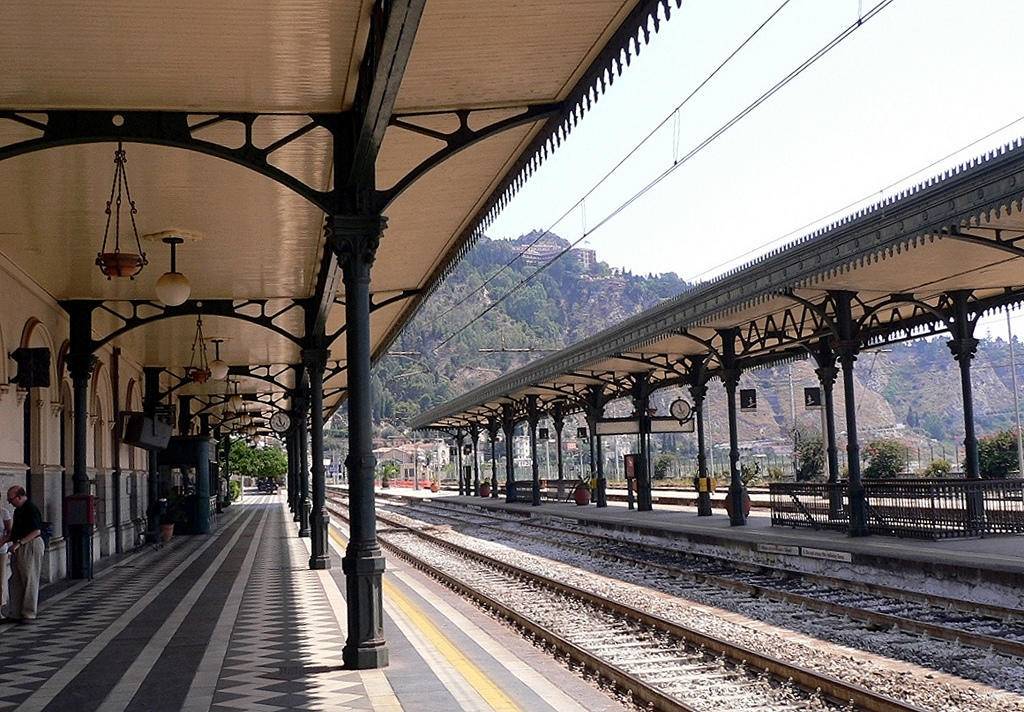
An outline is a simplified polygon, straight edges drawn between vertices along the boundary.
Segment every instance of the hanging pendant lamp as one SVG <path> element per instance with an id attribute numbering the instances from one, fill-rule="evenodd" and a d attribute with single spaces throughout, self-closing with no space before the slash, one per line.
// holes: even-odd
<path id="1" fill-rule="evenodd" d="M 220 357 L 219 349 L 220 345 L 225 340 L 217 338 L 211 340 L 215 347 L 215 359 L 210 362 L 209 366 L 211 373 L 211 377 L 216 380 L 224 380 L 228 375 L 229 369 L 229 365 L 224 361 Z"/>
<path id="2" fill-rule="evenodd" d="M 191 287 L 190 282 L 186 276 L 177 271 L 176 258 L 176 252 L 177 246 L 183 243 L 184 239 L 179 236 L 168 236 L 160 240 L 170 246 L 170 271 L 163 273 L 156 283 L 155 288 L 157 297 L 164 305 L 172 307 L 180 305 L 187 301 L 191 293 Z"/>

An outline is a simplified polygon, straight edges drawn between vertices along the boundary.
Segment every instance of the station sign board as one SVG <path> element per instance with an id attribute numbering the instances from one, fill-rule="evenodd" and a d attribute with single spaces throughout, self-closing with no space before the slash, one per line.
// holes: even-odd
<path id="1" fill-rule="evenodd" d="M 606 418 L 598 421 L 596 426 L 597 434 L 601 436 L 639 434 L 640 430 L 639 420 L 635 418 Z M 693 433 L 695 420 L 681 421 L 671 417 L 651 417 L 651 433 Z"/>
<path id="2" fill-rule="evenodd" d="M 739 392 L 739 403 L 741 411 L 755 411 L 757 408 L 757 394 L 756 389 L 741 389 Z"/>
<path id="3" fill-rule="evenodd" d="M 820 387 L 804 387 L 804 401 L 805 409 L 812 410 L 822 408 L 822 393 Z"/>

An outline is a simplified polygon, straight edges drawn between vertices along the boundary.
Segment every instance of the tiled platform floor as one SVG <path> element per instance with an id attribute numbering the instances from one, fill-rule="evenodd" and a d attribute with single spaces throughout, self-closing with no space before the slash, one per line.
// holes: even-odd
<path id="1" fill-rule="evenodd" d="M 399 562 L 390 562 L 385 578 L 385 622 L 392 664 L 383 671 L 344 670 L 340 657 L 345 635 L 344 580 L 340 570 L 341 535 L 332 531 L 333 570 L 309 571 L 308 540 L 300 539 L 280 497 L 248 494 L 245 503 L 230 508 L 211 537 L 178 537 L 167 548 L 142 550 L 103 571 L 96 579 L 67 587 L 46 599 L 36 624 L 0 627 L 0 710 L 136 711 L 197 710 L 273 712 L 277 710 L 373 710 L 425 712 L 456 710 L 620 710 L 618 703 L 583 682 L 498 621 Z"/>

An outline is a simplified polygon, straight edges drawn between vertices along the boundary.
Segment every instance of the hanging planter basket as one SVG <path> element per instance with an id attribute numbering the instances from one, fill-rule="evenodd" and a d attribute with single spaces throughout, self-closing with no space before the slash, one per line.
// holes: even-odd
<path id="1" fill-rule="evenodd" d="M 136 222 L 137 207 L 131 195 L 125 166 L 126 162 L 126 154 L 121 143 L 118 142 L 114 155 L 115 168 L 109 198 L 106 203 L 105 210 L 106 220 L 102 245 L 97 255 L 96 264 L 107 279 L 126 277 L 132 279 L 145 267 L 148 262 L 140 242 Z M 121 215 L 123 202 L 127 202 L 127 214 L 130 219 L 131 229 L 137 252 L 127 252 L 121 250 Z"/>
<path id="2" fill-rule="evenodd" d="M 189 378 L 194 382 L 198 384 L 203 384 L 210 378 L 211 372 L 207 369 L 192 369 L 189 374 Z"/>
<path id="3" fill-rule="evenodd" d="M 96 261 L 103 275 L 108 278 L 133 278 L 142 270 L 146 263 L 144 256 L 136 253 L 116 252 L 98 253 Z"/>

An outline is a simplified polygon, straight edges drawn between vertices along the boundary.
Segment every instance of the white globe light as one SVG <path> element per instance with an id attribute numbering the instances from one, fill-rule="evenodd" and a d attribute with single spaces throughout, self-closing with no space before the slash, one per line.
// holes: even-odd
<path id="1" fill-rule="evenodd" d="M 178 306 L 182 304 L 189 298 L 191 291 L 190 282 L 186 276 L 178 272 L 166 272 L 158 279 L 155 288 L 157 297 L 165 306 Z"/>
<path id="2" fill-rule="evenodd" d="M 222 380 L 226 378 L 228 374 L 229 368 L 228 364 L 224 361 L 220 359 L 217 359 L 209 363 L 209 368 L 211 372 L 211 377 L 216 380 Z"/>

